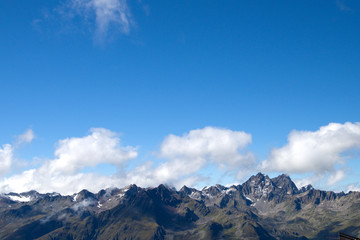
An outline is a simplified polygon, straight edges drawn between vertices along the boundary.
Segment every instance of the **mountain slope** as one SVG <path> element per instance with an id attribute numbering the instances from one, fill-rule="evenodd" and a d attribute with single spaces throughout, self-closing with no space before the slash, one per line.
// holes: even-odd
<path id="1" fill-rule="evenodd" d="M 338 232 L 342 231 L 355 236 L 360 236 L 360 192 L 351 192 L 347 194 L 316 190 L 310 186 L 298 189 L 288 176 L 282 175 L 272 179 L 261 173 L 259 173 L 241 185 L 227 187 L 216 185 L 199 190 L 185 186 L 178 191 L 161 185 L 155 188 L 141 188 L 135 185 L 131 185 L 123 189 L 111 188 L 103 190 L 95 194 L 84 190 L 71 196 L 62 196 L 56 193 L 46 194 L 40 194 L 34 191 L 19 194 L 15 193 L 4 194 L 0 196 L 0 239 L 304 239 L 322 239 L 330 237 L 336 237 Z"/>

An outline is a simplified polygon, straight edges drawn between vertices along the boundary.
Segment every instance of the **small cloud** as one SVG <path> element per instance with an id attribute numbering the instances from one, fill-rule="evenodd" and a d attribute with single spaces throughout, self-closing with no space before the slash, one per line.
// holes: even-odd
<path id="1" fill-rule="evenodd" d="M 17 141 L 17 145 L 25 143 L 31 143 L 32 141 L 35 137 L 34 133 L 32 129 L 28 129 L 26 132 L 21 135 L 18 136 Z"/>
<path id="2" fill-rule="evenodd" d="M 80 210 L 80 211 L 85 209 L 91 205 L 95 204 L 95 200 L 91 199 L 84 199 L 84 200 L 78 203 L 77 203 L 70 208 L 72 209 L 76 212 Z"/>

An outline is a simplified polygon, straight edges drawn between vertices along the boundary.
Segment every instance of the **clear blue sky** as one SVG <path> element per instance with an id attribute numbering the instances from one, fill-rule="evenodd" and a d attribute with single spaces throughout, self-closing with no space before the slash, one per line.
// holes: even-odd
<path id="1" fill-rule="evenodd" d="M 9 144 L 14 147 L 11 165 L 3 176 L 8 178 L 27 169 L 39 168 L 47 161 L 56 159 L 55 153 L 61 139 L 80 138 L 91 135 L 90 128 L 104 128 L 120 134 L 121 146 L 136 146 L 137 157 L 130 160 L 130 168 L 151 161 L 156 165 L 167 161 L 174 162 L 173 156 L 159 153 L 161 144 L 170 133 L 180 137 L 194 130 L 210 126 L 235 132 L 242 131 L 252 135 L 252 141 L 243 150 L 254 153 L 256 165 L 269 158 L 272 148 L 283 148 L 288 142 L 288 135 L 292 130 L 317 132 L 320 127 L 333 123 L 343 124 L 349 122 L 356 125 L 360 115 L 360 2 L 355 0 L 290 1 L 171 1 L 79 0 L 76 6 L 74 0 L 54 1 L 5 0 L 0 3 L 0 81 L 1 85 L 0 104 L 0 145 Z M 358 150 L 360 145 L 358 136 L 355 132 L 351 137 L 353 143 L 335 153 L 342 155 L 346 152 L 353 151 L 344 163 L 336 162 L 333 170 L 284 170 L 297 177 L 335 173 L 339 166 L 352 177 L 344 177 L 337 187 L 324 184 L 324 188 L 346 188 L 347 184 L 357 185 L 360 176 L 348 169 L 359 166 Z M 32 129 L 35 137 L 19 147 L 15 147 L 18 136 Z M 114 173 L 107 161 L 101 174 Z M 219 177 L 193 184 L 201 186 L 207 183 L 215 183 Z M 111 12 L 100 15 L 100 11 L 115 5 Z M 95 166 L 89 170 L 79 168 L 79 172 L 101 170 Z M 268 170 L 268 174 L 276 174 L 284 168 Z M 247 175 L 258 172 L 258 167 L 251 167 Z M 240 182 L 240 178 L 226 177 L 227 181 Z M 218 172 L 216 163 L 210 171 Z"/>

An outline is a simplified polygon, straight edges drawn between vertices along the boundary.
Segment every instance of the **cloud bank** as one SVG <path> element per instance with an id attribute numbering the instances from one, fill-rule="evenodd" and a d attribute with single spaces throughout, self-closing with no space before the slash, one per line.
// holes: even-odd
<path id="1" fill-rule="evenodd" d="M 159 159 L 153 162 L 144 160 L 137 160 L 137 164 L 127 164 L 138 158 L 138 147 L 122 145 L 118 134 L 103 128 L 92 128 L 87 136 L 67 138 L 58 141 L 54 153 L 54 157 L 43 161 L 39 167 L 26 170 L 18 174 L 7 176 L 14 162 L 14 153 L 17 148 L 10 144 L 4 144 L 0 149 L 0 192 L 22 192 L 34 189 L 40 192 L 58 192 L 62 194 L 70 194 L 85 189 L 96 191 L 109 187 L 120 187 L 134 183 L 144 187 L 153 186 L 163 183 L 172 185 L 178 188 L 183 185 L 192 186 L 207 178 L 213 180 L 214 175 L 220 176 L 224 175 L 240 180 L 239 176 L 246 174 L 252 174 L 257 171 L 293 173 L 298 174 L 306 174 L 306 178 L 296 180 L 297 185 L 313 184 L 322 181 L 331 187 L 346 177 L 347 171 L 346 164 L 360 148 L 360 123 L 348 123 L 343 124 L 333 123 L 321 127 L 316 131 L 292 131 L 288 137 L 288 143 L 282 147 L 273 149 L 270 153 L 268 159 L 260 162 L 256 162 L 256 156 L 246 148 L 252 143 L 252 135 L 246 132 L 214 127 L 208 127 L 192 130 L 181 135 L 169 135 L 165 137 L 155 155 Z M 119 171 L 112 175 L 101 174 L 96 171 L 96 167 L 102 164 L 109 164 Z M 17 138 L 16 143 L 30 143 L 34 137 L 33 130 L 28 130 Z M 357 189 L 356 185 L 351 185 L 348 189 Z M 208 173 L 204 169 L 212 169 Z"/>
<path id="2" fill-rule="evenodd" d="M 89 135 L 78 138 L 68 138 L 59 141 L 54 153 L 55 158 L 44 162 L 39 168 L 27 170 L 19 174 L 4 178 L 0 183 L 0 189 L 4 192 L 14 191 L 19 192 L 35 189 L 41 192 L 59 192 L 63 194 L 71 194 L 85 188 L 91 191 L 97 191 L 102 188 L 114 186 L 123 186 L 133 183 L 143 186 L 155 186 L 161 183 L 168 183 L 178 187 L 185 184 L 192 185 L 198 178 L 198 172 L 207 165 L 212 164 L 227 171 L 238 171 L 254 164 L 255 158 L 252 153 L 243 150 L 251 141 L 251 135 L 247 133 L 212 127 L 208 127 L 201 129 L 193 130 L 181 136 L 170 135 L 165 138 L 157 155 L 165 161 L 157 165 L 152 162 L 146 162 L 128 171 L 120 171 L 112 176 L 102 175 L 95 172 L 82 172 L 87 167 L 95 167 L 101 164 L 111 164 L 121 170 L 124 164 L 139 156 L 135 147 L 121 145 L 119 136 L 115 133 L 103 128 L 92 128 Z M 9 153 L 11 149 L 6 148 Z"/>

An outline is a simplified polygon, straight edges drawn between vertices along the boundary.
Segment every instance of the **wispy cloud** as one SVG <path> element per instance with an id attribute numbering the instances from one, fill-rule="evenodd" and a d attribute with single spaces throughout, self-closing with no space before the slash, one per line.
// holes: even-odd
<path id="1" fill-rule="evenodd" d="M 43 14 L 42 18 L 36 19 L 33 20 L 33 28 L 42 33 L 52 32 L 55 31 L 56 35 L 61 34 L 85 33 L 89 33 L 93 35 L 96 44 L 102 44 L 114 38 L 117 34 L 128 35 L 131 33 L 132 28 L 135 24 L 127 0 L 65 0 L 60 2 L 57 6 L 52 9 L 42 10 Z"/>
<path id="2" fill-rule="evenodd" d="M 340 169 L 340 170 L 333 171 L 330 175 L 327 180 L 327 185 L 333 185 L 338 182 L 345 178 L 346 174 L 344 170 Z"/>
<path id="3" fill-rule="evenodd" d="M 26 132 L 18 136 L 16 144 L 31 143 L 32 141 L 35 137 L 35 135 L 32 129 L 28 129 Z"/>
<path id="4" fill-rule="evenodd" d="M 102 41 L 107 35 L 110 30 L 114 29 L 121 32 L 125 34 L 129 34 L 133 20 L 126 0 L 68 0 L 69 10 L 78 15 L 85 21 L 91 20 L 90 21 L 94 20 L 95 22 L 96 36 L 97 40 Z"/>

